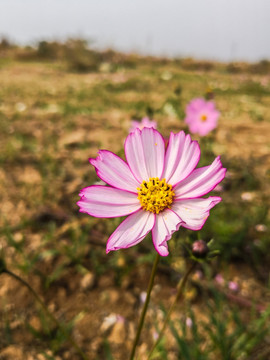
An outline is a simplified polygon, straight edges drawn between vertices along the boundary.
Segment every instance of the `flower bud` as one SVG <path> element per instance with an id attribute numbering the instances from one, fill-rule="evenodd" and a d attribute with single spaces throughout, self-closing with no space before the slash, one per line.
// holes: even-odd
<path id="1" fill-rule="evenodd" d="M 205 258 L 209 251 L 209 249 L 205 241 L 203 240 L 198 240 L 194 242 L 192 246 L 192 253 L 195 257 L 200 258 Z"/>

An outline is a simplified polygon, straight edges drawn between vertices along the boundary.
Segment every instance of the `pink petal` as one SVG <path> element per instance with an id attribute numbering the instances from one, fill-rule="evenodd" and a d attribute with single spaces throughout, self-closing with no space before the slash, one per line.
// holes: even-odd
<path id="1" fill-rule="evenodd" d="M 193 113 L 196 112 L 202 108 L 205 104 L 205 100 L 202 98 L 196 98 L 192 100 L 191 100 L 189 104 L 186 107 L 186 112 L 187 114 L 191 112 Z"/>
<path id="2" fill-rule="evenodd" d="M 142 118 L 141 123 L 142 127 L 146 127 L 151 128 L 151 127 L 155 129 L 157 129 L 157 124 L 155 120 L 151 120 L 147 117 L 143 117 L 145 118 Z"/>
<path id="3" fill-rule="evenodd" d="M 201 136 L 205 136 L 206 135 L 211 131 L 215 129 L 217 125 L 217 121 L 215 119 L 214 121 L 209 117 L 207 121 L 203 123 L 199 118 L 196 122 L 194 120 L 194 123 L 190 124 L 189 129 L 191 133 L 197 133 Z"/>
<path id="4" fill-rule="evenodd" d="M 143 128 L 142 131 L 138 129 L 128 135 L 125 144 L 125 152 L 127 161 L 130 168 L 132 172 L 140 184 L 144 180 L 148 181 L 148 179 L 152 177 L 156 177 L 160 178 L 162 174 L 163 170 L 164 162 L 164 155 L 165 149 L 164 140 L 159 132 L 152 128 Z"/>
<path id="5" fill-rule="evenodd" d="M 206 199 L 201 198 L 195 199 L 185 199 L 173 202 L 172 209 L 184 222 L 182 226 L 192 230 L 200 230 L 203 226 L 209 215 L 209 210 L 222 200 L 220 197 L 210 197 Z"/>
<path id="6" fill-rule="evenodd" d="M 77 203 L 80 208 L 80 212 L 85 212 L 92 216 L 106 218 L 117 217 L 129 215 L 141 208 L 141 204 L 137 198 L 137 194 L 135 194 L 125 191 L 105 186 L 91 186 L 81 190 L 80 194 L 81 198 Z"/>
<path id="7" fill-rule="evenodd" d="M 224 176 L 225 178 L 226 169 L 222 167 L 222 164 L 220 160 L 220 156 L 218 156 L 210 166 L 199 168 L 195 170 L 186 178 L 175 186 L 174 191 L 177 199 L 190 198 L 196 198 L 204 195 L 213 190 L 216 185 L 223 180 Z"/>
<path id="8" fill-rule="evenodd" d="M 172 234 L 179 229 L 180 226 L 183 222 L 178 215 L 169 209 L 167 209 L 157 215 L 155 225 L 152 230 L 153 243 L 156 250 L 161 256 L 166 256 L 169 254 L 168 250 L 167 241 L 171 239 Z"/>
<path id="9" fill-rule="evenodd" d="M 155 120 L 151 120 L 147 117 L 144 117 L 140 122 L 135 120 L 131 120 L 131 127 L 129 131 L 130 132 L 132 132 L 136 130 L 137 128 L 141 130 L 145 127 L 151 128 L 151 127 L 155 129 L 157 128 L 157 124 Z"/>
<path id="10" fill-rule="evenodd" d="M 206 107 L 207 111 L 212 112 L 216 111 L 215 107 L 215 103 L 212 101 L 206 101 L 205 104 L 205 109 Z"/>
<path id="11" fill-rule="evenodd" d="M 200 156 L 200 149 L 198 143 L 195 141 L 191 141 L 190 135 L 185 136 L 185 133 L 182 131 L 177 134 L 171 133 L 165 158 L 165 164 L 164 171 L 162 177 L 165 178 L 167 183 L 174 185 L 184 179 L 194 170 L 198 163 Z"/>
<path id="12" fill-rule="evenodd" d="M 140 122 L 135 120 L 131 120 L 131 126 L 129 130 L 129 133 L 134 131 L 138 128 L 140 128 L 141 124 Z"/>
<path id="13" fill-rule="evenodd" d="M 143 210 L 140 210 L 135 213 L 127 217 L 117 228 L 109 238 L 107 243 L 107 247 L 106 251 L 107 253 L 113 250 L 117 250 L 121 248 L 127 248 L 133 246 L 137 244 L 144 239 L 147 234 L 151 231 L 155 223 L 155 215 L 151 212 L 147 212 Z"/>
<path id="14" fill-rule="evenodd" d="M 119 189 L 125 190 L 137 193 L 137 189 L 140 185 L 134 177 L 127 164 L 119 157 L 113 153 L 109 151 L 105 150 L 100 150 L 96 159 L 91 159 L 89 160 L 92 165 L 95 166 L 97 174 L 100 178 L 108 184 Z"/>

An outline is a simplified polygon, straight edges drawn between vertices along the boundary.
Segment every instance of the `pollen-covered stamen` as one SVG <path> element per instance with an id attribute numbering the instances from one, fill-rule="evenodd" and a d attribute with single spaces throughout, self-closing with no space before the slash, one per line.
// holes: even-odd
<path id="1" fill-rule="evenodd" d="M 204 113 L 203 116 L 202 114 L 200 118 L 202 122 L 205 122 L 207 119 L 207 117 Z"/>
<path id="2" fill-rule="evenodd" d="M 158 214 L 165 209 L 170 207 L 173 201 L 175 194 L 172 189 L 172 185 L 166 183 L 165 179 L 161 180 L 158 178 L 150 178 L 148 182 L 143 181 L 140 188 L 138 188 L 138 199 L 139 199 L 143 209 L 154 213 Z"/>

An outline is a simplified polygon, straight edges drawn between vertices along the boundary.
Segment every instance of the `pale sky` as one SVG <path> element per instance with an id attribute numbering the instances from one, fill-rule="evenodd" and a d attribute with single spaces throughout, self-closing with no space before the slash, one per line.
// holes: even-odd
<path id="1" fill-rule="evenodd" d="M 0 0 L 0 36 L 5 36 L 16 42 L 26 44 L 33 44 L 37 41 L 47 39 L 51 40 L 55 39 L 62 40 L 68 37 L 82 37 L 94 40 L 94 44 L 100 48 L 112 47 L 127 52 L 134 51 L 147 54 L 200 58 L 204 59 L 257 61 L 263 59 L 270 59 L 270 0 Z"/>

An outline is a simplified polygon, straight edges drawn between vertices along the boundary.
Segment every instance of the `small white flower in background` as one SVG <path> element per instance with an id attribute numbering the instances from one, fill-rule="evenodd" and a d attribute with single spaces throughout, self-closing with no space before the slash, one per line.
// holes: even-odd
<path id="1" fill-rule="evenodd" d="M 249 192 L 245 192 L 241 194 L 241 199 L 244 201 L 252 201 L 254 198 L 254 194 L 253 194 Z"/>
<path id="2" fill-rule="evenodd" d="M 161 75 L 161 79 L 165 81 L 167 81 L 171 80 L 173 76 L 171 72 L 169 71 L 164 71 Z"/>
<path id="3" fill-rule="evenodd" d="M 177 113 L 174 107 L 171 103 L 167 102 L 166 102 L 163 107 L 163 111 L 166 115 L 174 117 L 178 116 L 177 115 Z"/>
<path id="4" fill-rule="evenodd" d="M 112 70 L 112 64 L 111 64 L 108 62 L 102 62 L 100 65 L 99 70 L 100 72 L 105 73 L 110 73 Z"/>
<path id="5" fill-rule="evenodd" d="M 256 231 L 261 232 L 266 232 L 267 230 L 267 226 L 263 224 L 257 224 L 255 227 Z"/>
<path id="6" fill-rule="evenodd" d="M 143 304 L 145 303 L 147 294 L 146 292 L 142 292 L 141 294 L 140 292 L 140 303 Z"/>
<path id="7" fill-rule="evenodd" d="M 15 107 L 16 111 L 20 112 L 24 112 L 25 111 L 27 107 L 24 103 L 20 102 L 19 102 L 15 104 Z"/>
<path id="8" fill-rule="evenodd" d="M 125 322 L 125 318 L 123 316 L 116 314 L 112 313 L 104 318 L 103 322 L 100 329 L 102 333 L 106 332 L 108 330 L 114 325 L 117 323 L 123 323 Z"/>
<path id="9" fill-rule="evenodd" d="M 101 332 L 105 332 L 113 326 L 117 321 L 117 316 L 119 315 L 114 314 L 110 314 L 110 315 L 105 317 L 103 323 L 101 325 L 101 329 L 100 327 Z"/>

